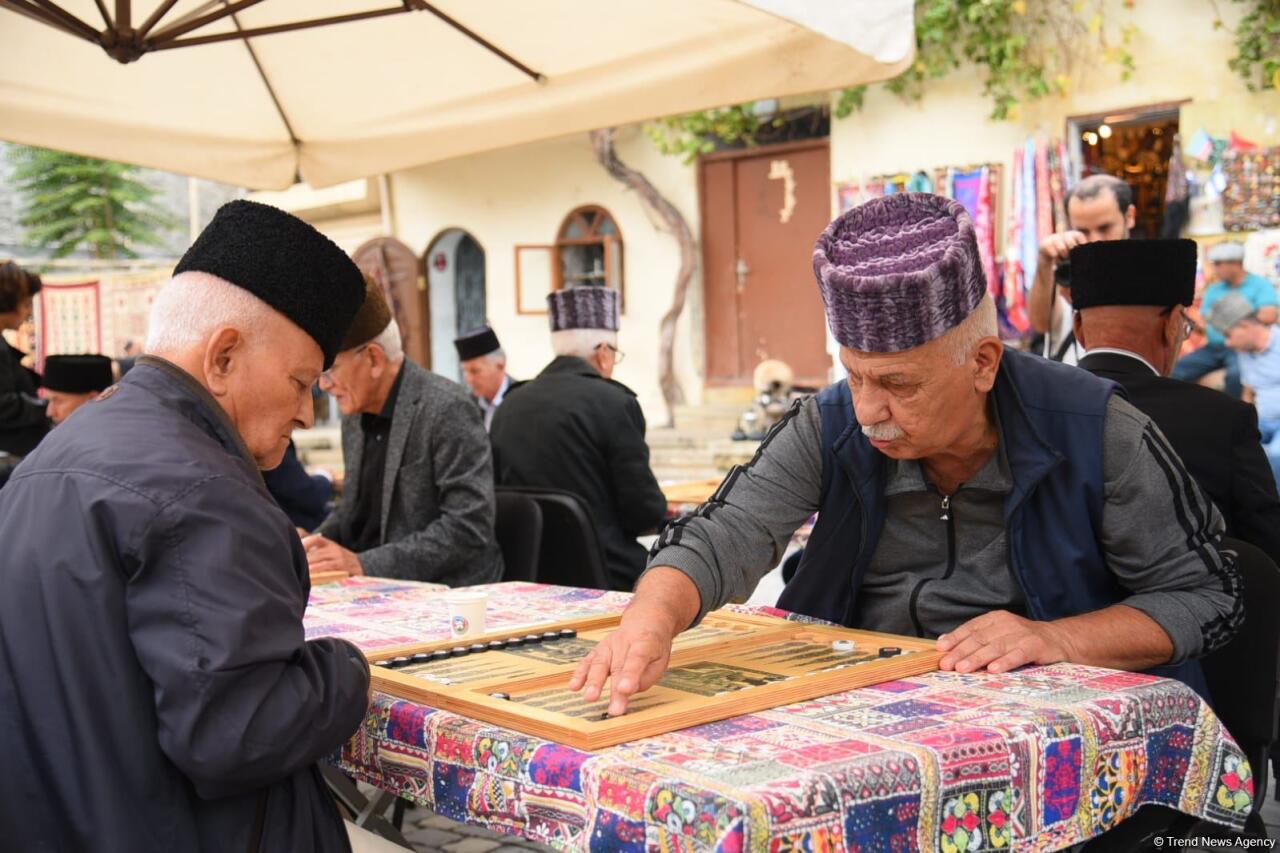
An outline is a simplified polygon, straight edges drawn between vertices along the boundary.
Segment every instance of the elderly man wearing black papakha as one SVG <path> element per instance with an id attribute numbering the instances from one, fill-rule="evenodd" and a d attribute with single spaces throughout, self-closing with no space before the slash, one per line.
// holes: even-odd
<path id="1" fill-rule="evenodd" d="M 711 609 L 745 597 L 779 559 L 793 531 L 816 511 L 819 517 L 799 568 L 777 603 L 785 609 L 864 629 L 937 638 L 943 670 L 1004 672 L 1022 665 L 1065 661 L 1131 670 L 1162 669 L 1203 690 L 1203 674 L 1193 659 L 1229 641 L 1241 622 L 1240 580 L 1231 552 L 1219 550 L 1222 521 L 1149 418 L 1119 398 L 1116 385 L 1081 370 L 1003 348 L 981 270 L 972 224 L 961 204 L 933 195 L 899 194 L 867 203 L 841 216 L 819 237 L 813 264 L 848 379 L 798 403 L 769 434 L 753 462 L 732 471 L 708 504 L 669 527 L 659 539 L 620 627 L 586 658 L 571 683 L 593 701 L 611 677 L 610 713 L 624 712 L 628 696 L 655 683 L 667 665 L 673 637 Z"/>
<path id="2" fill-rule="evenodd" d="M 344 824 L 315 767 L 356 730 L 367 708 L 368 667 L 356 647 L 337 639 L 304 640 L 302 618 L 309 587 L 306 558 L 294 528 L 264 487 L 259 471 L 279 463 L 294 427 L 312 425 L 311 385 L 330 362 L 365 293 L 360 273 L 342 251 L 304 222 L 270 207 L 239 200 L 222 207 L 155 298 L 144 355 L 121 382 L 55 430 L 24 460 L 0 495 L 0 590 L 0 817 L 6 850 L 137 851 L 349 850 Z"/>
<path id="3" fill-rule="evenodd" d="M 106 356 L 97 354 L 51 355 L 44 360 L 43 388 L 48 398 L 48 417 L 56 425 L 62 423 L 74 412 L 93 400 L 114 383 L 114 376 L 111 359 Z"/>
<path id="4" fill-rule="evenodd" d="M 1280 497 L 1261 443 L 1257 411 L 1253 406 L 1220 391 L 1170 378 L 1186 336 L 1194 327 L 1185 310 L 1194 299 L 1197 250 L 1194 240 L 1132 240 L 1083 245 L 1070 250 L 1075 336 L 1086 351 L 1078 366 L 1122 386 L 1130 402 L 1153 420 L 1190 472 L 1224 516 L 1226 535 L 1254 544 L 1280 565 Z"/>

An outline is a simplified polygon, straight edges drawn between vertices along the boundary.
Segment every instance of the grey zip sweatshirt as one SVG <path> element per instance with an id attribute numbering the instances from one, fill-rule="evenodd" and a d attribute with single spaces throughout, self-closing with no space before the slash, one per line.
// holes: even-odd
<path id="1" fill-rule="evenodd" d="M 1104 505 L 1100 543 L 1110 569 L 1130 595 L 1122 602 L 1149 615 L 1172 638 L 1174 663 L 1202 655 L 1226 643 L 1242 622 L 1241 582 L 1231 552 L 1218 549 L 1224 523 L 1149 418 L 1116 396 L 1109 403 L 1104 431 Z M 892 464 L 887 492 L 889 511 L 882 536 L 859 594 L 856 628 L 934 637 L 992 609 L 1007 609 L 1026 616 L 1023 592 L 1009 570 L 1001 507 L 1010 482 L 1002 453 L 997 453 L 981 472 L 949 498 L 950 521 L 942 519 L 941 496 L 931 491 L 917 462 Z M 653 547 L 648 566 L 670 566 L 686 574 L 698 588 L 702 603 L 698 617 L 728 602 L 746 600 L 760 579 L 778 563 L 793 532 L 819 509 L 822 473 L 820 419 L 815 398 L 801 400 L 765 439 L 753 461 L 730 472 L 711 502 L 669 526 Z"/>

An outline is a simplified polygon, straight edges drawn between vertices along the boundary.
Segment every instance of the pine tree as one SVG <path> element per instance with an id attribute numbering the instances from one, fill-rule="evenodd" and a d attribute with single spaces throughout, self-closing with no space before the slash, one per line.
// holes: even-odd
<path id="1" fill-rule="evenodd" d="M 83 247 L 98 259 L 136 258 L 138 247 L 162 244 L 165 232 L 179 225 L 176 219 L 156 201 L 159 191 L 142 180 L 142 170 L 135 166 L 46 149 L 13 145 L 9 150 L 13 181 L 22 201 L 19 223 L 27 228 L 26 240 L 34 247 L 48 251 L 55 258 L 62 258 Z"/>

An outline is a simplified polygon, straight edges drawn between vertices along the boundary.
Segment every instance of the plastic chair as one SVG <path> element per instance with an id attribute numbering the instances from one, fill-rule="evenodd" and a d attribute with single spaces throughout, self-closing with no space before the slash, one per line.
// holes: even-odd
<path id="1" fill-rule="evenodd" d="M 535 581 L 542 583 L 602 589 L 611 589 L 606 570 L 603 550 L 593 522 L 582 501 L 573 493 L 559 490 L 525 487 L 503 486 L 499 491 L 526 496 L 535 501 L 542 514 L 542 535 Z"/>
<path id="2" fill-rule="evenodd" d="M 504 564 L 503 581 L 536 581 L 538 573 L 538 566 L 543 536 L 543 514 L 538 502 L 529 495 L 500 487 L 495 490 L 496 513 L 495 518 L 495 535 L 503 557 Z"/>

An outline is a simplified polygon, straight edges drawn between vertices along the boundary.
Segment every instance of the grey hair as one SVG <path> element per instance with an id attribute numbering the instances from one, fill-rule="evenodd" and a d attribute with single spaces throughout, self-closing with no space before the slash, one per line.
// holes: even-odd
<path id="1" fill-rule="evenodd" d="M 381 333 L 367 343 L 378 346 L 385 352 L 388 362 L 397 363 L 403 360 L 404 354 L 401 334 L 396 321 L 392 319 Z"/>
<path id="2" fill-rule="evenodd" d="M 985 295 L 969 316 L 938 339 L 939 344 L 943 351 L 957 365 L 964 365 L 971 356 L 976 346 L 983 338 L 999 336 L 998 316 L 995 304 L 990 295 Z"/>
<path id="3" fill-rule="evenodd" d="M 481 357 L 493 362 L 500 362 L 505 364 L 506 360 L 506 356 L 504 350 L 500 347 Z"/>
<path id="4" fill-rule="evenodd" d="M 554 353 L 558 356 L 574 356 L 589 360 L 601 344 L 616 346 L 617 332 L 601 329 L 571 329 L 551 332 L 551 342 Z"/>
<path id="5" fill-rule="evenodd" d="M 267 318 L 275 309 L 245 289 L 206 272 L 188 271 L 176 275 L 162 286 L 151 307 L 144 351 L 150 353 L 176 352 L 203 341 L 218 328 L 228 326 L 238 329 L 247 339 L 255 337 L 265 325 Z"/>

